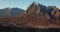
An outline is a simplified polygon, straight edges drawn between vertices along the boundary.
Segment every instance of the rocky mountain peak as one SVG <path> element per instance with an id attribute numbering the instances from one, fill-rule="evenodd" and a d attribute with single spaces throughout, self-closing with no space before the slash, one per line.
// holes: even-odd
<path id="1" fill-rule="evenodd" d="M 27 9 L 26 12 L 27 15 L 37 16 L 46 12 L 43 10 L 47 10 L 45 8 L 47 7 L 43 5 L 41 5 L 38 3 L 33 2 Z M 41 14 L 41 12 L 42 12 L 42 13 Z"/>
<path id="2" fill-rule="evenodd" d="M 50 9 L 49 13 L 50 11 L 51 15 L 55 15 L 57 11 L 58 13 L 59 9 L 55 6 L 49 6 L 50 8 L 48 9 Z"/>

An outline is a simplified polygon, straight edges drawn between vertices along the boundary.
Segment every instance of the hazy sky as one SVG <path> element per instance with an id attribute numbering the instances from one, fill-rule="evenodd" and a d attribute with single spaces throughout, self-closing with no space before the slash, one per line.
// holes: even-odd
<path id="1" fill-rule="evenodd" d="M 8 7 L 12 7 L 10 8 L 14 7 L 18 7 L 24 9 L 26 9 L 32 2 L 36 2 L 47 6 L 58 6 L 56 7 L 60 8 L 60 0 L 0 0 L 0 9 Z"/>

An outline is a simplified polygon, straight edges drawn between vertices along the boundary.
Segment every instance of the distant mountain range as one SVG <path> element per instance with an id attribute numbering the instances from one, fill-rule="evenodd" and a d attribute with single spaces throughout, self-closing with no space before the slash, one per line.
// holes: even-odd
<path id="1" fill-rule="evenodd" d="M 18 8 L 7 8 L 3 9 L 0 9 L 0 16 L 3 16 L 1 17 L 6 16 L 15 16 L 24 12 L 25 10 Z"/>
<path id="2" fill-rule="evenodd" d="M 13 16 L 13 17 L 2 17 L 2 18 L 0 18 L 0 24 L 4 26 L 9 26 L 9 25 L 11 26 L 13 25 L 17 27 L 34 27 L 34 28 L 60 28 L 60 9 L 55 6 L 46 6 L 38 3 L 33 2 L 26 10 L 24 13 L 21 13 L 21 15 L 18 15 L 18 16 Z M 16 8 L 12 9 L 12 15 L 16 15 L 16 13 L 19 13 L 19 12 L 16 12 L 20 10 L 18 8 L 17 11 L 16 11 Z M 6 13 L 6 14 L 10 14 L 10 13 Z M 21 9 L 20 9 L 21 10 Z"/>

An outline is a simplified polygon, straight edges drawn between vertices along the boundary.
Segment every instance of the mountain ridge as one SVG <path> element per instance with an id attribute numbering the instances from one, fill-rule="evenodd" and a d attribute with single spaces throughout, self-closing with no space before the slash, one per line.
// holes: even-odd
<path id="1" fill-rule="evenodd" d="M 16 16 L 24 12 L 26 10 L 21 9 L 16 7 L 17 8 L 8 8 L 0 9 L 0 16 L 3 17 L 12 16 Z"/>
<path id="2" fill-rule="evenodd" d="M 42 28 L 60 28 L 60 21 L 59 23 L 60 20 L 57 19 L 60 17 L 60 13 L 58 8 L 54 6 L 50 6 L 47 8 L 46 6 L 42 5 L 39 4 L 39 2 L 37 6 L 34 2 L 27 8 L 27 10 L 25 12 L 20 15 L 14 17 L 10 17 L 0 18 L 0 24 L 4 26 L 5 25 L 10 26 L 8 25 L 13 25 L 19 27 L 29 27 Z M 1 19 L 2 19 L 2 20 L 1 21 Z M 4 23 L 4 24 L 3 25 L 3 23 Z"/>

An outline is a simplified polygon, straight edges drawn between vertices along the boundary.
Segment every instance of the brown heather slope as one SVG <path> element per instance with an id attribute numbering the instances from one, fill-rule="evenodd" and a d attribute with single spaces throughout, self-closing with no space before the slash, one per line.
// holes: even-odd
<path id="1" fill-rule="evenodd" d="M 60 28 L 60 22 L 59 22 L 60 20 L 58 20 L 60 13 L 57 8 L 53 6 L 51 6 L 52 8 L 53 9 L 51 13 L 52 13 L 52 15 L 54 15 L 55 18 L 56 18 L 56 20 L 50 20 L 50 18 L 46 12 L 44 13 L 40 11 L 43 11 L 41 10 L 42 9 L 41 6 L 39 6 L 40 4 L 37 5 L 37 4 L 36 4 L 34 2 L 28 7 L 27 11 L 21 14 L 21 15 L 18 15 L 18 16 L 12 16 L 12 17 L 2 17 L 2 18 L 0 18 L 0 25 L 3 25 L 3 26 L 16 26 L 16 27 L 35 27 L 35 28 Z M 56 8 L 56 10 L 54 10 Z M 57 11 L 56 13 L 55 11 Z M 53 22 L 52 21 L 53 21 Z M 52 22 L 52 23 L 51 22 Z"/>

